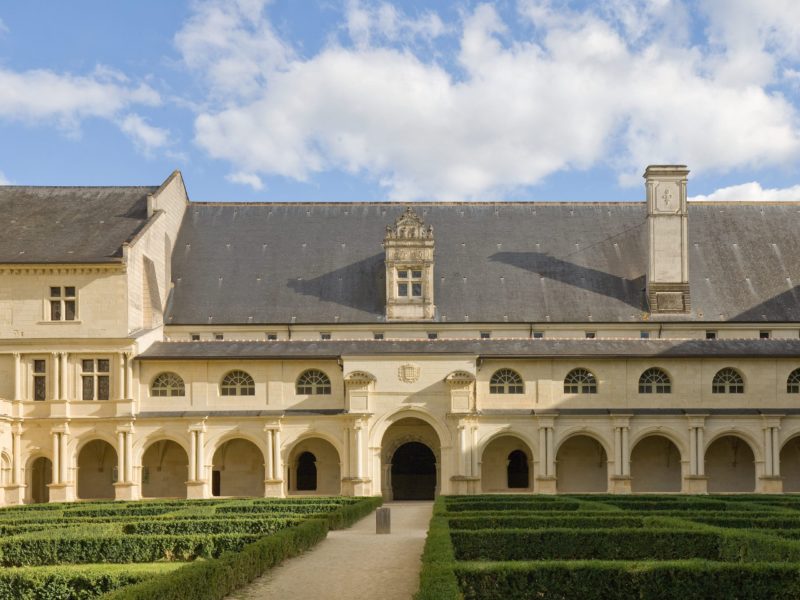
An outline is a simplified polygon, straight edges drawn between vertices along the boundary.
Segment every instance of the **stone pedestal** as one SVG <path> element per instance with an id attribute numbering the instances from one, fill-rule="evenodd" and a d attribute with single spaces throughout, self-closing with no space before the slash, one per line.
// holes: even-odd
<path id="1" fill-rule="evenodd" d="M 690 494 L 707 494 L 707 482 L 708 478 L 705 476 L 685 476 L 683 482 L 683 493 Z"/>
<path id="2" fill-rule="evenodd" d="M 472 476 L 453 476 L 450 478 L 451 486 L 451 495 L 472 495 L 480 493 L 480 478 Z"/>
<path id="3" fill-rule="evenodd" d="M 757 493 L 772 494 L 779 494 L 783 493 L 783 478 L 779 476 L 763 476 L 759 478 L 758 484 Z"/>
<path id="4" fill-rule="evenodd" d="M 391 534 L 391 513 L 389 508 L 385 507 L 381 507 L 376 510 L 376 534 Z"/>
<path id="5" fill-rule="evenodd" d="M 138 500 L 140 499 L 139 489 L 139 485 L 129 482 L 118 482 L 113 484 L 115 492 L 115 500 L 123 500 L 127 501 Z"/>
<path id="6" fill-rule="evenodd" d="M 631 476 L 612 476 L 609 483 L 609 491 L 613 494 L 631 494 Z"/>
<path id="7" fill-rule="evenodd" d="M 73 485 L 66 483 L 61 483 L 57 484 L 48 484 L 49 492 L 49 502 L 55 503 L 58 502 L 71 502 L 76 500 Z"/>
<path id="8" fill-rule="evenodd" d="M 274 480 L 264 480 L 264 496 L 267 497 L 279 498 L 283 497 L 283 480 L 272 479 Z"/>
<path id="9" fill-rule="evenodd" d="M 554 477 L 546 477 L 536 477 L 536 484 L 535 493 L 544 494 L 557 494 L 557 479 Z"/>
<path id="10" fill-rule="evenodd" d="M 207 490 L 207 486 L 205 481 L 186 481 L 187 499 L 205 499 L 210 497 L 210 494 Z"/>
<path id="11" fill-rule="evenodd" d="M 18 505 L 24 503 L 26 486 L 24 485 L 10 485 L 5 487 L 5 505 Z"/>

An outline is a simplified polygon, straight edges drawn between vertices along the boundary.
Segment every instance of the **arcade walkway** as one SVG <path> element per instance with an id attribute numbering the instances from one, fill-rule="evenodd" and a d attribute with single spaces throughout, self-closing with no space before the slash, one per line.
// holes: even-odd
<path id="1" fill-rule="evenodd" d="M 275 598 L 334 600 L 409 600 L 417 590 L 421 556 L 432 511 L 433 502 L 390 502 L 383 505 L 391 508 L 392 533 L 387 535 L 375 535 L 375 513 L 372 513 L 349 529 L 330 532 L 327 538 L 307 553 L 289 560 L 268 572 L 248 586 L 231 595 L 229 599 L 248 600 Z"/>

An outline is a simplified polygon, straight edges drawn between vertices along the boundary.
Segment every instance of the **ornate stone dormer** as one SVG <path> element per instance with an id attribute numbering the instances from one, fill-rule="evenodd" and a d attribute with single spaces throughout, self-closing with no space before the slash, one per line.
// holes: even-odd
<path id="1" fill-rule="evenodd" d="M 690 310 L 688 267 L 687 178 L 689 171 L 684 165 L 650 165 L 644 175 L 646 182 L 648 239 L 647 295 L 651 313 L 684 313 Z"/>
<path id="2" fill-rule="evenodd" d="M 433 228 L 424 224 L 422 220 L 410 206 L 397 220 L 394 225 L 387 226 L 384 241 L 386 273 L 386 320 L 420 320 L 433 319 L 435 315 L 434 296 L 434 247 Z"/>

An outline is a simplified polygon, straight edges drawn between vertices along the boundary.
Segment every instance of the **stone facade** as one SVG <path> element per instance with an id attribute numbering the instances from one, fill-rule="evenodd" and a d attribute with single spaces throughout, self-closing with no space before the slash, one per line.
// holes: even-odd
<path id="1" fill-rule="evenodd" d="M 70 263 L 69 257 L 35 263 L 7 260 L 0 265 L 0 500 L 4 504 L 103 498 L 330 495 L 337 494 L 422 498 L 437 494 L 599 492 L 800 492 L 800 321 L 782 320 L 708 322 L 690 315 L 684 168 L 648 169 L 648 296 L 651 312 L 630 322 L 547 321 L 527 323 L 487 320 L 444 321 L 436 315 L 434 265 L 442 246 L 423 216 L 410 208 L 387 226 L 385 236 L 385 319 L 372 322 L 260 322 L 171 324 L 174 288 L 188 284 L 172 274 L 175 254 L 191 252 L 179 234 L 195 218 L 178 173 L 147 197 L 147 224 L 121 240 L 119 261 Z M 75 287 L 76 310 L 73 319 L 52 319 L 51 303 Z M 545 340 L 580 340 L 568 351 L 536 352 Z M 658 344 L 695 342 L 701 350 L 682 354 Z M 518 340 L 525 353 L 501 355 L 501 340 Z M 420 294 L 397 295 L 401 279 L 420 283 Z M 348 340 L 362 341 L 357 350 L 341 350 Z M 677 205 L 659 205 L 658 194 L 674 199 Z M 468 278 L 469 256 L 465 255 L 463 277 Z M 656 178 L 669 179 L 671 194 Z"/>

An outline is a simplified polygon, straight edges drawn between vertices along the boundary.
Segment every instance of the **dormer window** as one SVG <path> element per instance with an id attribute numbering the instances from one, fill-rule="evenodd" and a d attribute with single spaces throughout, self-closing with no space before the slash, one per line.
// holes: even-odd
<path id="1" fill-rule="evenodd" d="M 397 276 L 398 296 L 402 298 L 421 298 L 423 285 L 422 278 L 422 268 L 404 268 L 397 270 Z"/>

